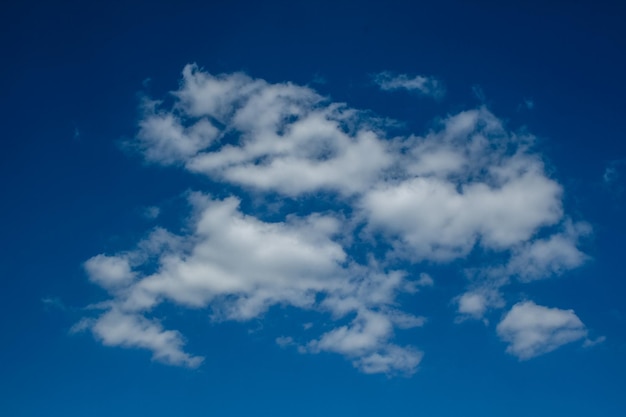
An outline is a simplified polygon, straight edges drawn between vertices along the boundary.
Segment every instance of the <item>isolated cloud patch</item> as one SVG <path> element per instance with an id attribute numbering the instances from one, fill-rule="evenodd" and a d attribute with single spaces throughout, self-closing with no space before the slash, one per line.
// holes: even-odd
<path id="1" fill-rule="evenodd" d="M 331 327 L 306 325 L 307 333 L 280 335 L 276 340 L 280 346 L 311 354 L 330 352 L 343 355 L 365 373 L 412 374 L 424 356 L 417 346 L 396 343 L 396 334 L 428 324 L 428 319 L 399 303 L 409 295 L 427 297 L 427 289 L 438 282 L 428 274 L 429 265 L 461 261 L 470 277 L 466 292 L 454 298 L 460 317 L 478 319 L 506 305 L 503 295 L 511 278 L 524 282 L 547 278 L 583 264 L 587 256 L 578 248 L 579 238 L 589 232 L 588 225 L 570 220 L 563 211 L 561 184 L 547 175 L 541 156 L 534 151 L 534 136 L 512 131 L 484 106 L 445 116 L 424 134 L 391 135 L 382 119 L 321 96 L 310 88 L 289 83 L 269 83 L 240 73 L 212 75 L 191 64 L 184 69 L 180 88 L 172 93 L 173 104 L 146 100 L 135 140 L 130 144 L 151 163 L 175 167 L 196 175 L 203 175 L 221 185 L 227 196 L 218 198 L 203 190 L 189 194 L 188 228 L 177 233 L 157 227 L 134 247 L 115 254 L 98 254 L 84 263 L 89 278 L 108 292 L 110 299 L 100 305 L 102 315 L 84 320 L 79 328 L 90 329 L 103 344 L 149 349 L 157 360 L 176 365 L 198 366 L 203 358 L 185 352 L 183 335 L 174 330 L 166 330 L 152 312 L 163 303 L 206 309 L 214 320 L 244 321 L 263 316 L 272 306 L 290 306 L 319 314 Z M 514 308 L 498 327 L 499 335 L 511 343 L 510 351 L 531 357 L 559 347 L 564 333 L 543 332 L 545 341 L 534 347 L 521 349 L 524 329 L 515 325 L 519 309 Z M 421 88 L 430 95 L 429 80 L 384 77 L 380 81 L 382 89 Z M 244 201 L 270 197 L 282 200 L 269 219 L 262 210 L 244 209 Z M 295 204 L 307 199 L 316 201 L 315 205 Z"/>
<path id="2" fill-rule="evenodd" d="M 445 94 L 445 88 L 442 82 L 435 78 L 421 75 L 411 76 L 404 74 L 396 74 L 386 71 L 375 75 L 373 78 L 375 83 L 384 91 L 390 91 L 401 90 L 412 91 L 438 99 L 442 98 Z"/>
<path id="3" fill-rule="evenodd" d="M 573 310 L 564 310 L 556 308 L 550 308 L 538 305 L 531 301 L 526 301 L 514 305 L 497 327 L 497 331 L 501 339 L 509 343 L 506 351 L 522 360 L 528 359 L 554 350 L 563 345 L 585 338 L 588 330 Z"/>

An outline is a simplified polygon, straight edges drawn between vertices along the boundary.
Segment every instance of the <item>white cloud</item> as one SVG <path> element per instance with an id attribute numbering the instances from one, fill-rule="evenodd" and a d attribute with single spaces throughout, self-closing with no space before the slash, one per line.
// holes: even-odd
<path id="1" fill-rule="evenodd" d="M 604 182 L 608 184 L 612 183 L 619 177 L 617 168 L 613 165 L 608 165 L 610 166 L 607 166 L 604 172 L 603 177 Z"/>
<path id="2" fill-rule="evenodd" d="M 146 114 L 140 122 L 140 129 L 137 136 L 138 144 L 148 160 L 155 161 L 166 164 L 182 161 L 196 154 L 200 150 L 206 148 L 216 139 L 219 131 L 208 119 L 200 119 L 190 126 L 183 126 L 181 118 L 171 113 L 159 112 L 149 103 L 146 107 Z"/>
<path id="3" fill-rule="evenodd" d="M 183 162 L 189 170 L 265 191 L 276 190 L 291 196 L 324 189 L 350 194 L 367 187 L 392 161 L 386 150 L 386 142 L 379 140 L 376 131 L 365 124 L 350 129 L 358 120 L 358 113 L 338 103 L 330 103 L 309 88 L 286 83 L 271 84 L 239 74 L 213 76 L 201 71 L 196 66 L 188 65 L 183 72 L 183 82 L 180 90 L 173 93 L 178 100 L 173 109 L 168 111 L 149 106 L 146 115 L 140 122 L 140 129 L 137 137 L 138 145 L 148 160 L 165 164 Z M 225 140 L 228 135 L 238 135 L 235 141 Z M 224 126 L 219 132 L 216 123 Z"/>
<path id="4" fill-rule="evenodd" d="M 159 216 L 161 212 L 160 208 L 156 206 L 149 206 L 151 207 L 146 207 L 143 212 L 144 217 L 149 220 L 154 220 L 159 217 Z"/>
<path id="5" fill-rule="evenodd" d="M 544 278 L 553 275 L 558 275 L 567 270 L 573 269 L 583 264 L 589 258 L 577 248 L 578 237 L 590 234 L 591 228 L 587 223 L 574 223 L 566 221 L 563 232 L 554 234 L 544 239 L 537 239 L 523 245 L 514 252 L 506 268 L 506 274 L 515 275 L 522 281 L 530 281 Z"/>
<path id="6" fill-rule="evenodd" d="M 492 309 L 504 307 L 502 292 L 511 275 L 525 282 L 579 266 L 587 258 L 578 248 L 578 238 L 586 233 L 588 226 L 563 219 L 562 187 L 546 173 L 541 156 L 534 151 L 534 137 L 513 132 L 484 106 L 444 117 L 426 135 L 391 136 L 378 118 L 321 96 L 310 88 L 287 83 L 269 83 L 240 73 L 212 75 L 191 64 L 184 69 L 180 88 L 172 93 L 173 103 L 146 101 L 133 144 L 149 162 L 175 166 L 220 183 L 228 197 L 217 199 L 202 193 L 190 193 L 193 214 L 183 235 L 157 227 L 133 249 L 115 254 L 93 256 L 84 265 L 90 279 L 110 293 L 101 316 L 80 321 L 76 329 L 90 329 L 104 344 L 144 348 L 152 351 L 156 360 L 195 367 L 202 359 L 185 352 L 183 338 L 176 330 L 165 330 L 157 319 L 148 318 L 162 302 L 210 310 L 214 320 L 247 320 L 260 317 L 274 305 L 290 306 L 330 316 L 331 326 L 315 334 L 322 326 L 302 325 L 309 329 L 301 342 L 298 335 L 282 335 L 275 341 L 282 346 L 296 344 L 303 353 L 334 352 L 344 355 L 359 369 L 366 373 L 412 374 L 423 356 L 417 347 L 396 345 L 394 339 L 397 331 L 423 326 L 427 319 L 403 311 L 400 294 L 413 294 L 434 282 L 426 270 L 429 263 L 459 262 L 461 269 L 481 271 L 466 293 L 454 299 L 463 318 L 482 318 Z M 315 196 L 316 204 L 292 213 L 276 211 L 271 222 L 244 206 L 238 194 L 252 191 L 254 199 L 277 195 L 287 206 Z M 433 79 L 386 75 L 379 79 L 382 89 L 414 89 L 435 95 L 439 86 Z M 497 329 L 505 339 L 518 337 L 506 318 Z M 394 268 L 399 259 L 407 270 Z M 500 263 L 492 266 L 494 253 Z"/>
<path id="7" fill-rule="evenodd" d="M 402 347 L 389 343 L 395 325 L 400 328 L 418 327 L 424 325 L 424 319 L 401 313 L 397 315 L 364 310 L 359 312 L 350 324 L 336 328 L 322 335 L 320 339 L 311 341 L 306 347 L 308 351 L 315 352 L 325 351 L 340 353 L 353 359 L 353 365 L 366 373 L 409 374 L 414 373 L 423 356 L 422 352 L 412 347 Z"/>
<path id="8" fill-rule="evenodd" d="M 329 105 L 320 108 L 312 107 L 306 97 L 312 93 L 301 87 L 286 86 L 268 87 L 247 101 L 233 116 L 232 127 L 240 132 L 242 140 L 238 145 L 226 145 L 216 151 L 200 153 L 186 163 L 191 171 L 221 177 L 228 181 L 266 191 L 276 191 L 292 196 L 320 190 L 338 191 L 345 194 L 353 194 L 369 186 L 392 161 L 385 142 L 379 139 L 374 131 L 366 127 L 354 132 L 344 132 L 346 125 L 355 116 L 338 105 Z M 291 123 L 285 123 L 291 118 L 295 118 Z"/>
<path id="9" fill-rule="evenodd" d="M 409 76 L 405 74 L 394 74 L 390 72 L 381 72 L 373 77 L 375 83 L 384 91 L 404 90 L 411 91 L 416 91 L 422 94 L 431 96 L 438 99 L 442 97 L 445 93 L 445 89 L 442 82 L 432 77 L 420 76 Z"/>
<path id="10" fill-rule="evenodd" d="M 107 281 L 95 281 L 111 292 L 114 298 L 107 306 L 108 310 L 96 320 L 81 324 L 81 328 L 88 328 L 107 345 L 142 347 L 151 350 L 156 358 L 168 363 L 192 365 L 198 360 L 184 352 L 181 336 L 176 332 L 162 329 L 159 324 L 142 316 L 165 300 L 195 308 L 210 308 L 216 320 L 248 320 L 262 315 L 271 305 L 280 304 L 331 313 L 337 321 L 349 314 L 358 314 L 351 326 L 340 327 L 323 335 L 319 341 L 310 342 L 311 352 L 324 350 L 342 353 L 357 362 L 366 355 L 385 354 L 390 366 L 411 365 L 409 360 L 393 360 L 389 355 L 402 353 L 400 348 L 390 349 L 394 328 L 406 329 L 423 325 L 425 320 L 390 308 L 396 294 L 406 290 L 407 282 L 404 274 L 399 272 L 384 272 L 348 261 L 345 251 L 333 238 L 341 231 L 338 218 L 313 214 L 303 218 L 290 215 L 284 222 L 268 223 L 240 212 L 237 198 L 217 200 L 201 194 L 191 194 L 196 213 L 192 234 L 185 236 L 173 236 L 159 228 L 133 250 L 118 256 L 97 255 L 86 264 L 121 263 L 128 268 L 130 258 L 138 270 L 156 255 L 158 266 L 154 272 L 143 274 L 131 272 L 137 279 L 116 282 L 117 286 L 112 288 Z M 283 336 L 276 342 L 283 346 L 294 340 L 289 336 Z M 411 373 L 411 369 L 389 369 L 385 372 Z"/>
<path id="11" fill-rule="evenodd" d="M 419 278 L 416 282 L 416 285 L 421 287 L 432 286 L 434 285 L 434 282 L 432 278 L 429 274 L 425 273 L 420 273 Z"/>
<path id="12" fill-rule="evenodd" d="M 279 346 L 284 348 L 294 344 L 295 343 L 293 338 L 289 336 L 279 336 L 281 337 L 277 337 L 275 341 Z"/>
<path id="13" fill-rule="evenodd" d="M 466 314 L 477 317 L 482 317 L 487 309 L 487 300 L 484 294 L 477 292 L 468 292 L 459 297 L 458 304 L 459 304 L 458 309 L 459 313 Z"/>
<path id="14" fill-rule="evenodd" d="M 132 281 L 135 275 L 131 269 L 128 259 L 122 256 L 108 256 L 101 254 L 89 259 L 84 265 L 85 269 L 92 281 L 106 288 L 113 288 L 119 286 L 126 285 Z"/>
<path id="15" fill-rule="evenodd" d="M 497 332 L 501 339 L 509 344 L 506 351 L 522 360 L 527 359 L 550 352 L 568 343 L 585 338 L 587 334 L 586 327 L 572 310 L 565 310 L 540 306 L 531 301 L 525 301 L 514 305 L 497 327 Z"/>
<path id="16" fill-rule="evenodd" d="M 514 278 L 523 283 L 544 279 L 559 275 L 571 269 L 577 268 L 587 261 L 589 257 L 577 248 L 580 238 L 591 233 L 591 228 L 588 224 L 583 222 L 573 223 L 570 219 L 566 219 L 560 226 L 560 230 L 543 238 L 531 239 L 511 248 L 509 257 L 506 263 L 466 270 L 466 274 L 470 276 L 474 287 L 460 296 L 455 298 L 460 316 L 456 321 L 463 321 L 468 318 L 483 319 L 485 315 L 490 309 L 501 308 L 505 305 L 501 292 L 504 287 Z"/>
<path id="17" fill-rule="evenodd" d="M 356 360 L 353 364 L 363 372 L 368 374 L 379 373 L 394 374 L 398 372 L 402 373 L 408 376 L 412 375 L 416 370 L 423 357 L 423 353 L 411 347 L 405 348 L 393 345 L 389 345 L 383 352 L 376 352 Z"/>
<path id="18" fill-rule="evenodd" d="M 527 98 L 526 98 L 518 105 L 517 109 L 518 111 L 523 110 L 533 110 L 535 106 L 535 104 L 534 100 Z"/>
<path id="19" fill-rule="evenodd" d="M 59 297 L 45 297 L 40 300 L 48 311 L 48 308 L 52 308 L 65 311 L 66 310 L 68 310 L 68 308 Z"/>
<path id="20" fill-rule="evenodd" d="M 489 308 L 502 308 L 505 304 L 499 291 L 495 289 L 482 287 L 471 290 L 463 294 L 457 298 L 458 308 L 458 313 L 462 314 L 459 321 L 463 321 L 465 318 L 482 319 Z"/>
<path id="21" fill-rule="evenodd" d="M 324 351 L 332 351 L 353 356 L 359 356 L 366 352 L 376 349 L 386 341 L 391 333 L 393 328 L 391 320 L 385 315 L 369 311 L 365 311 L 358 314 L 357 316 L 349 326 L 342 326 L 324 334 L 320 339 L 315 341 L 310 344 L 311 350 Z"/>
<path id="22" fill-rule="evenodd" d="M 187 355 L 181 350 L 184 342 L 180 333 L 176 331 L 164 330 L 158 322 L 149 320 L 142 316 L 125 313 L 113 308 L 105 313 L 92 324 L 91 329 L 94 334 L 104 345 L 115 346 L 134 347 L 148 349 L 153 352 L 153 359 L 176 365 L 182 365 L 190 367 L 197 367 L 202 363 L 203 357 Z"/>
<path id="23" fill-rule="evenodd" d="M 557 223 L 562 217 L 561 186 L 546 175 L 538 156 L 528 153 L 528 137 L 519 137 L 506 131 L 498 120 L 485 108 L 477 110 L 462 112 L 443 121 L 442 129 L 421 138 L 412 138 L 407 141 L 401 162 L 406 174 L 401 180 L 380 182 L 364 194 L 360 207 L 368 219 L 370 227 L 395 238 L 393 242 L 396 250 L 415 259 L 427 259 L 443 261 L 466 256 L 477 243 L 488 249 L 508 249 L 531 238 L 540 227 Z"/>
<path id="24" fill-rule="evenodd" d="M 239 203 L 238 199 L 213 200 L 197 193 L 193 198 L 199 214 L 193 235 L 185 239 L 194 243 L 188 250 L 171 253 L 161 258 L 161 264 L 158 272 L 146 277 L 133 288 L 126 302 L 130 307 L 149 308 L 162 297 L 193 307 L 201 307 L 214 300 L 219 303 L 216 314 L 229 319 L 245 319 L 257 316 L 274 303 L 286 302 L 300 306 L 310 305 L 313 292 L 322 291 L 335 284 L 331 277 L 343 273 L 340 267 L 346 256 L 341 246 L 330 238 L 338 232 L 339 224 L 336 218 L 313 215 L 306 218 L 291 218 L 285 223 L 265 223 L 253 217 L 244 215 L 238 209 Z M 217 298 L 231 294 L 241 294 L 236 299 L 222 300 Z"/>
<path id="25" fill-rule="evenodd" d="M 430 275 L 423 272 L 419 274 L 417 279 L 407 281 L 405 287 L 405 291 L 409 293 L 417 293 L 421 289 L 426 287 L 430 287 L 434 286 L 434 281 Z"/>
<path id="26" fill-rule="evenodd" d="M 606 341 L 606 337 L 605 336 L 601 336 L 594 339 L 586 339 L 582 346 L 585 348 L 589 348 L 605 342 Z"/>
<path id="27" fill-rule="evenodd" d="M 614 197 L 618 198 L 622 196 L 624 191 L 624 188 L 622 179 L 624 166 L 626 163 L 626 159 L 617 159 L 609 162 L 606 167 L 603 174 L 603 179 L 604 185 L 608 191 L 612 193 Z"/>

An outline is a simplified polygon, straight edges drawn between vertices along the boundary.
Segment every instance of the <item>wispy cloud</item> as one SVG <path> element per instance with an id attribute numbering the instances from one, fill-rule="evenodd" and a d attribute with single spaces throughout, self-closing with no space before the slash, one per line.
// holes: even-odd
<path id="1" fill-rule="evenodd" d="M 66 306 L 60 298 L 56 297 L 45 297 L 41 299 L 41 301 L 46 309 L 53 308 L 59 310 L 64 310 L 62 311 L 68 310 Z"/>
<path id="2" fill-rule="evenodd" d="M 602 179 L 605 187 L 616 197 L 621 197 L 624 192 L 624 187 L 622 178 L 624 174 L 624 168 L 626 165 L 626 159 L 617 159 L 607 163 L 603 175 Z"/>
<path id="3" fill-rule="evenodd" d="M 149 206 L 151 207 L 146 207 L 143 211 L 143 215 L 146 219 L 150 220 L 154 220 L 158 218 L 161 212 L 160 208 L 156 206 Z"/>
<path id="4" fill-rule="evenodd" d="M 396 74 L 386 71 L 377 74 L 373 76 L 374 82 L 384 91 L 389 91 L 402 90 L 420 93 L 424 95 L 431 96 L 436 99 L 441 99 L 445 94 L 445 87 L 441 81 L 433 77 L 421 76 L 422 75 L 411 76 L 404 74 Z"/>
<path id="5" fill-rule="evenodd" d="M 308 87 L 287 83 L 272 84 L 240 73 L 213 75 L 189 64 L 171 105 L 147 100 L 136 137 L 131 145 L 151 163 L 166 165 L 208 177 L 222 185 L 228 196 L 218 198 L 206 192 L 189 193 L 188 229 L 178 234 L 157 227 L 133 248 L 111 254 L 99 254 L 86 261 L 85 269 L 91 281 L 105 289 L 110 298 L 100 315 L 81 323 L 106 345 L 148 348 L 158 361 L 196 367 L 202 358 L 185 352 L 183 335 L 146 316 L 162 303 L 209 309 L 214 320 L 244 321 L 259 318 L 274 305 L 287 305 L 331 318 L 331 327 L 311 326 L 307 317 L 305 333 L 281 335 L 275 342 L 284 347 L 295 346 L 303 353 L 335 352 L 347 358 L 365 373 L 412 374 L 424 356 L 416 346 L 397 344 L 395 334 L 429 324 L 427 318 L 402 310 L 401 295 L 423 293 L 435 283 L 427 272 L 428 264 L 456 262 L 477 273 L 465 292 L 454 299 L 462 317 L 481 318 L 491 309 L 504 308 L 503 292 L 512 277 L 524 282 L 562 273 L 583 263 L 586 257 L 578 247 L 578 238 L 589 231 L 586 225 L 569 220 L 562 206 L 562 186 L 547 174 L 540 155 L 534 151 L 533 136 L 512 131 L 484 106 L 445 116 L 428 133 L 399 137 L 388 133 L 384 124 L 367 113 L 327 99 Z M 246 198 L 278 195 L 286 203 L 315 197 L 321 207 L 273 211 L 269 218 L 242 203 Z M 515 307 L 498 327 L 499 335 L 510 342 L 514 352 L 525 352 L 517 319 L 534 306 Z M 431 79 L 385 77 L 380 84 L 388 89 L 413 88 L 432 95 L 436 88 Z M 546 342 L 531 349 L 532 354 L 560 346 L 551 332 Z M 505 261 L 494 267 L 490 253 Z"/>

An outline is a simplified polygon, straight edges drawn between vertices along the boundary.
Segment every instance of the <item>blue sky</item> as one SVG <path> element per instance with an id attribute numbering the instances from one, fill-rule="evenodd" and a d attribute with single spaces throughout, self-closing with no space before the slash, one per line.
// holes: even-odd
<path id="1" fill-rule="evenodd" d="M 626 62 L 625 11 L 615 2 L 443 2 L 211 2 L 7 3 L 2 14 L 3 90 L 2 214 L 0 413 L 9 416 L 210 415 L 395 416 L 622 416 L 626 411 L 626 321 L 623 253 L 626 159 L 623 128 Z"/>

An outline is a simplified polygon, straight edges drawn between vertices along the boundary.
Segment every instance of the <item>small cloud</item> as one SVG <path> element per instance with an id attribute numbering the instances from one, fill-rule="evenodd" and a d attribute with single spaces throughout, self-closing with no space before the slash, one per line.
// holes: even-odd
<path id="1" fill-rule="evenodd" d="M 615 183 L 621 176 L 621 172 L 624 165 L 626 165 L 626 159 L 622 159 L 618 160 L 614 160 L 609 162 L 606 167 L 603 176 L 603 180 L 605 184 L 609 185 Z"/>
<path id="2" fill-rule="evenodd" d="M 525 99 L 524 101 L 524 105 L 525 105 L 527 109 L 531 110 L 533 109 L 535 105 L 533 100 L 531 99 Z"/>
<path id="3" fill-rule="evenodd" d="M 91 328 L 95 322 L 96 321 L 90 318 L 82 318 L 79 322 L 75 323 L 70 329 L 68 333 L 73 334 L 81 333 Z"/>
<path id="4" fill-rule="evenodd" d="M 585 338 L 588 330 L 573 310 L 566 310 L 555 308 L 550 308 L 538 305 L 531 301 L 525 301 L 514 305 L 497 327 L 497 332 L 501 339 L 509 343 L 506 352 L 517 357 L 521 360 L 526 360 L 552 351 L 566 344 Z"/>
<path id="5" fill-rule="evenodd" d="M 615 166 L 607 166 L 605 170 L 603 176 L 603 181 L 608 184 L 612 183 L 612 182 L 616 181 L 619 176 L 618 172 Z"/>
<path id="6" fill-rule="evenodd" d="M 478 288 L 467 292 L 457 297 L 455 300 L 458 306 L 458 312 L 460 316 L 456 318 L 455 322 L 460 323 L 469 319 L 482 320 L 486 326 L 489 322 L 483 317 L 490 308 L 502 308 L 505 304 L 499 291 L 492 288 Z"/>
<path id="7" fill-rule="evenodd" d="M 322 335 L 319 339 L 309 342 L 303 352 L 318 353 L 322 351 L 340 353 L 353 359 L 353 366 L 365 373 L 384 373 L 390 375 L 400 374 L 409 375 L 414 373 L 423 356 L 422 352 L 410 346 L 400 346 L 393 344 L 389 340 L 393 333 L 394 324 L 399 328 L 408 328 L 422 326 L 425 322 L 424 317 L 415 317 L 408 314 L 395 311 L 381 312 L 361 311 L 350 324 L 336 328 Z"/>
<path id="8" fill-rule="evenodd" d="M 144 217 L 149 220 L 153 220 L 157 218 L 160 214 L 160 208 L 156 206 L 151 206 L 144 209 L 143 214 Z"/>
<path id="9" fill-rule="evenodd" d="M 52 308 L 64 311 L 68 309 L 67 308 L 61 300 L 57 297 L 46 297 L 41 299 L 45 309 L 48 310 Z"/>
<path id="10" fill-rule="evenodd" d="M 418 292 L 420 288 L 425 287 L 431 287 L 434 285 L 434 281 L 430 275 L 426 273 L 420 273 L 419 278 L 413 281 L 407 281 L 405 285 L 405 290 L 409 293 L 414 293 Z"/>
<path id="11" fill-rule="evenodd" d="M 589 348 L 602 343 L 605 342 L 606 338 L 605 336 L 601 336 L 593 340 L 587 338 L 583 344 L 584 349 L 585 348 Z"/>
<path id="12" fill-rule="evenodd" d="M 197 368 L 203 361 L 204 357 L 188 355 L 183 349 L 185 341 L 178 331 L 166 330 L 162 327 L 159 321 L 149 319 L 137 314 L 124 312 L 116 308 L 113 308 L 96 320 L 90 319 L 82 319 L 70 330 L 71 334 L 89 329 L 105 346 L 120 346 L 132 348 L 141 348 L 151 350 L 153 359 L 166 364 Z"/>
<path id="13" fill-rule="evenodd" d="M 534 100 L 527 98 L 526 98 L 518 105 L 517 110 L 517 111 L 526 110 L 530 110 L 534 109 L 535 105 Z"/>
<path id="14" fill-rule="evenodd" d="M 429 286 L 433 286 L 434 282 L 432 278 L 429 274 L 425 273 L 421 273 L 419 279 L 416 283 L 418 286 L 422 287 Z"/>
<path id="15" fill-rule="evenodd" d="M 445 94 L 445 89 L 441 81 L 437 80 L 436 78 L 418 75 L 416 76 L 409 76 L 405 74 L 396 75 L 390 72 L 385 71 L 373 76 L 374 82 L 384 91 L 394 91 L 399 90 L 414 91 L 426 95 L 431 96 L 436 99 L 441 99 Z"/>
<path id="16" fill-rule="evenodd" d="M 590 224 L 583 222 L 575 223 L 568 219 L 563 226 L 563 231 L 543 239 L 538 239 L 521 246 L 515 250 L 506 268 L 505 274 L 517 276 L 520 281 L 528 282 L 562 274 L 564 272 L 581 266 L 589 257 L 579 250 L 577 246 L 581 237 L 591 234 L 592 230 Z"/>
<path id="17" fill-rule="evenodd" d="M 603 182 L 606 189 L 615 197 L 619 197 L 623 194 L 624 190 L 623 181 L 620 181 L 623 175 L 623 169 L 626 164 L 626 159 L 620 159 L 611 161 L 606 165 L 603 175 Z"/>
<path id="18" fill-rule="evenodd" d="M 276 342 L 281 348 L 285 348 L 289 346 L 294 345 L 295 343 L 293 338 L 289 336 L 281 336 L 276 338 Z"/>
<path id="19" fill-rule="evenodd" d="M 132 281 L 135 275 L 131 268 L 129 260 L 123 256 L 109 256 L 100 254 L 91 258 L 85 262 L 84 267 L 91 281 L 106 288 L 113 288 L 125 285 Z"/>
<path id="20" fill-rule="evenodd" d="M 353 365 L 363 372 L 368 374 L 379 373 L 384 373 L 388 375 L 399 375 L 410 376 L 416 372 L 417 368 L 423 357 L 423 352 L 412 348 L 404 348 L 392 345 L 382 352 L 376 352 L 353 362 Z"/>
<path id="21" fill-rule="evenodd" d="M 465 293 L 459 298 L 458 303 L 458 309 L 459 313 L 464 314 L 470 315 L 478 318 L 482 317 L 486 310 L 487 306 L 486 298 L 483 294 L 477 293 Z"/>
<path id="22" fill-rule="evenodd" d="M 483 105 L 486 101 L 486 96 L 482 87 L 478 85 L 474 85 L 473 87 L 472 85 L 472 92 L 476 99 L 478 99 Z"/>
<path id="23" fill-rule="evenodd" d="M 328 82 L 326 78 L 320 74 L 318 73 L 315 73 L 311 82 L 312 84 L 316 84 L 321 85 L 325 84 Z"/>

